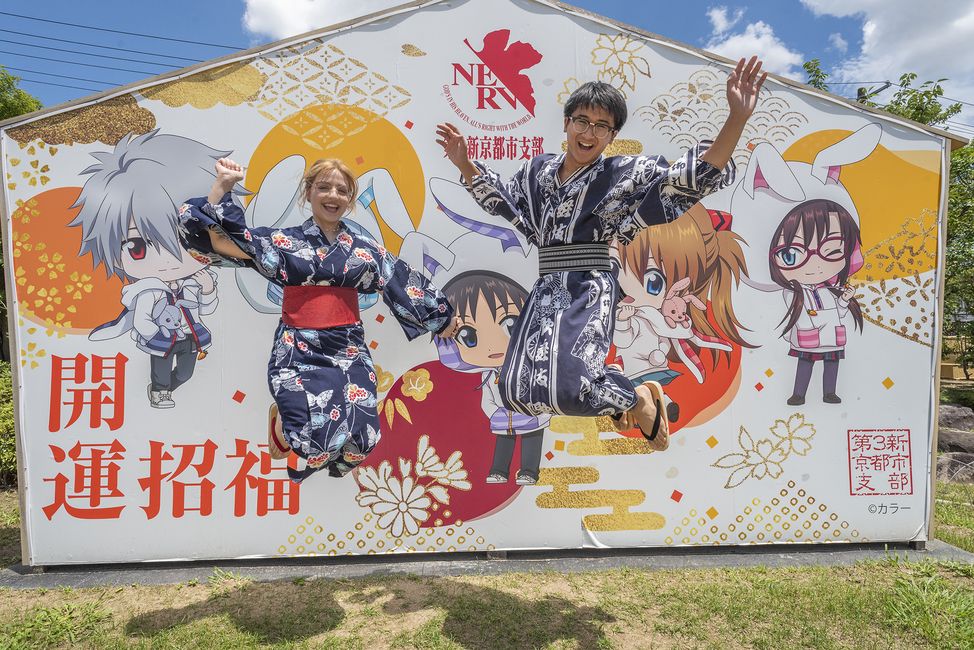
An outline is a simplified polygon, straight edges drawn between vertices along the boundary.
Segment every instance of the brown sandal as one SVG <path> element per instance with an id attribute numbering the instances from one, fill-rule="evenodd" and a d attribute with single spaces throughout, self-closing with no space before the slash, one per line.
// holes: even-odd
<path id="1" fill-rule="evenodd" d="M 654 381 L 648 381 L 641 384 L 650 391 L 656 410 L 655 417 L 648 433 L 638 424 L 638 417 L 633 416 L 637 427 L 654 451 L 665 451 L 669 445 L 669 423 L 665 413 L 664 393 L 660 384 Z"/>
<path id="2" fill-rule="evenodd" d="M 283 426 L 279 416 L 278 406 L 275 402 L 270 408 L 269 414 L 268 433 L 268 450 L 272 459 L 277 460 L 281 460 L 287 458 L 292 451 L 283 434 Z"/>

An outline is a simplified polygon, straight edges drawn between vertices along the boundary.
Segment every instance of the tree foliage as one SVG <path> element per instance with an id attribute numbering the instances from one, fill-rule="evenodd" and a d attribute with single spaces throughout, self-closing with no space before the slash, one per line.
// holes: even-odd
<path id="1" fill-rule="evenodd" d="M 884 104 L 879 104 L 870 100 L 861 102 L 866 105 L 879 108 L 888 112 L 925 124 L 933 126 L 940 125 L 960 112 L 962 107 L 960 103 L 953 103 L 945 106 L 940 99 L 944 93 L 941 83 L 947 79 L 939 79 L 935 81 L 926 81 L 917 86 L 912 85 L 917 78 L 917 73 L 904 73 L 899 80 L 898 89 L 892 98 Z"/>
<path id="2" fill-rule="evenodd" d="M 829 75 L 821 69 L 820 59 L 815 58 L 802 64 L 807 76 L 806 83 L 814 88 L 823 91 L 830 91 L 827 82 Z"/>
<path id="3" fill-rule="evenodd" d="M 20 78 L 7 72 L 4 68 L 0 65 L 0 121 L 38 110 L 43 106 L 39 100 L 17 86 Z"/>

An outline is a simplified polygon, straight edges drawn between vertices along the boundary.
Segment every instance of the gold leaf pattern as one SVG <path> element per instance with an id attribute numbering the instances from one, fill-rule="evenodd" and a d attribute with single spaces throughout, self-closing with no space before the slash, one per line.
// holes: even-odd
<path id="1" fill-rule="evenodd" d="M 415 45 L 407 43 L 402 45 L 402 53 L 408 56 L 415 57 L 419 57 L 426 56 L 427 53 Z"/>
<path id="2" fill-rule="evenodd" d="M 88 144 L 98 141 L 110 145 L 116 145 L 128 133 L 143 134 L 157 127 L 155 117 L 151 111 L 138 106 L 132 95 L 125 95 L 43 119 L 10 129 L 5 132 L 17 142 L 23 144 L 39 139 L 47 143 L 71 145 L 76 144 Z"/>
<path id="3" fill-rule="evenodd" d="M 937 215 L 933 209 L 925 209 L 918 216 L 907 219 L 898 232 L 863 252 L 865 265 L 849 282 L 856 290 L 855 296 L 861 307 L 863 318 L 871 323 L 906 339 L 930 347 L 932 346 L 933 316 L 936 312 L 936 282 L 935 271 L 937 260 Z"/>
<path id="4" fill-rule="evenodd" d="M 551 487 L 552 491 L 540 493 L 536 499 L 536 505 L 541 508 L 589 509 L 611 507 L 611 514 L 589 514 L 582 517 L 582 524 L 588 531 L 658 530 L 665 525 L 665 518 L 658 513 L 633 511 L 629 509 L 644 503 L 646 495 L 642 490 L 607 490 L 601 489 L 573 491 L 569 489 L 572 484 L 595 484 L 601 476 L 595 467 L 541 468 L 537 485 Z"/>
<path id="5" fill-rule="evenodd" d="M 219 103 L 229 106 L 235 106 L 256 100 L 267 77 L 248 62 L 242 62 L 219 67 L 194 74 L 188 77 L 140 91 L 143 97 L 161 101 L 166 105 L 173 108 L 188 105 L 201 109 L 211 108 Z"/>
<path id="6" fill-rule="evenodd" d="M 407 408 L 405 404 L 398 398 L 394 398 L 395 409 L 399 414 L 404 419 L 409 423 L 412 424 L 411 417 Z"/>

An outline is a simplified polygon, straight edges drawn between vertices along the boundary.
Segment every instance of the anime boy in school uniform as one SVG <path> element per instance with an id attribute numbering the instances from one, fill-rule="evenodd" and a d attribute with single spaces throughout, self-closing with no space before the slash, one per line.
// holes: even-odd
<path id="1" fill-rule="evenodd" d="M 150 355 L 150 381 L 146 390 L 150 406 L 160 409 L 174 408 L 173 392 L 192 378 L 197 361 L 204 358 L 213 338 L 202 317 L 214 313 L 218 303 L 215 274 L 207 268 L 215 259 L 191 256 L 181 247 L 178 232 L 179 210 L 183 197 L 198 194 L 212 183 L 214 161 L 229 154 L 184 137 L 159 133 L 157 129 L 142 135 L 128 134 L 110 151 L 92 153 L 98 162 L 82 171 L 88 178 L 74 207 L 81 209 L 70 225 L 83 228 L 81 255 L 91 254 L 93 266 L 103 265 L 108 275 L 116 275 L 126 282 L 121 297 L 123 308 L 118 317 L 92 330 L 89 340 L 111 340 L 129 332 L 138 349 Z"/>

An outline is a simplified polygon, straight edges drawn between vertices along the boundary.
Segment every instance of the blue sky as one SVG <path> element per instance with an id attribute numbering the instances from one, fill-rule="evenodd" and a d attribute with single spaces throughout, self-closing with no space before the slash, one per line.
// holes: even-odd
<path id="1" fill-rule="evenodd" d="M 974 38 L 974 0 L 794 0 L 706 1 L 661 2 L 653 0 L 573 0 L 577 6 L 692 45 L 734 57 L 746 51 L 758 51 L 775 71 L 803 81 L 801 62 L 818 57 L 837 83 L 896 79 L 902 72 L 916 71 L 922 79 L 948 77 L 947 95 L 974 103 L 974 59 L 965 51 Z M 207 42 L 246 48 L 397 3 L 401 0 L 171 0 L 161 3 L 103 0 L 96 2 L 2 0 L 0 12 L 193 41 L 182 43 L 83 29 L 0 14 L 0 42 L 0 63 L 25 79 L 21 85 L 49 106 L 169 70 L 192 62 L 180 59 L 204 60 L 229 53 L 229 49 L 203 45 Z M 955 121 L 957 132 L 974 130 L 974 105 Z M 155 55 L 92 48 L 74 44 L 81 42 L 135 50 Z M 837 94 L 855 95 L 855 82 L 832 87 Z M 109 68 L 87 67 L 47 60 L 38 57 L 87 63 Z M 94 57 L 43 48 L 56 48 L 92 52 Z M 48 84 L 79 86 L 66 88 Z"/>

